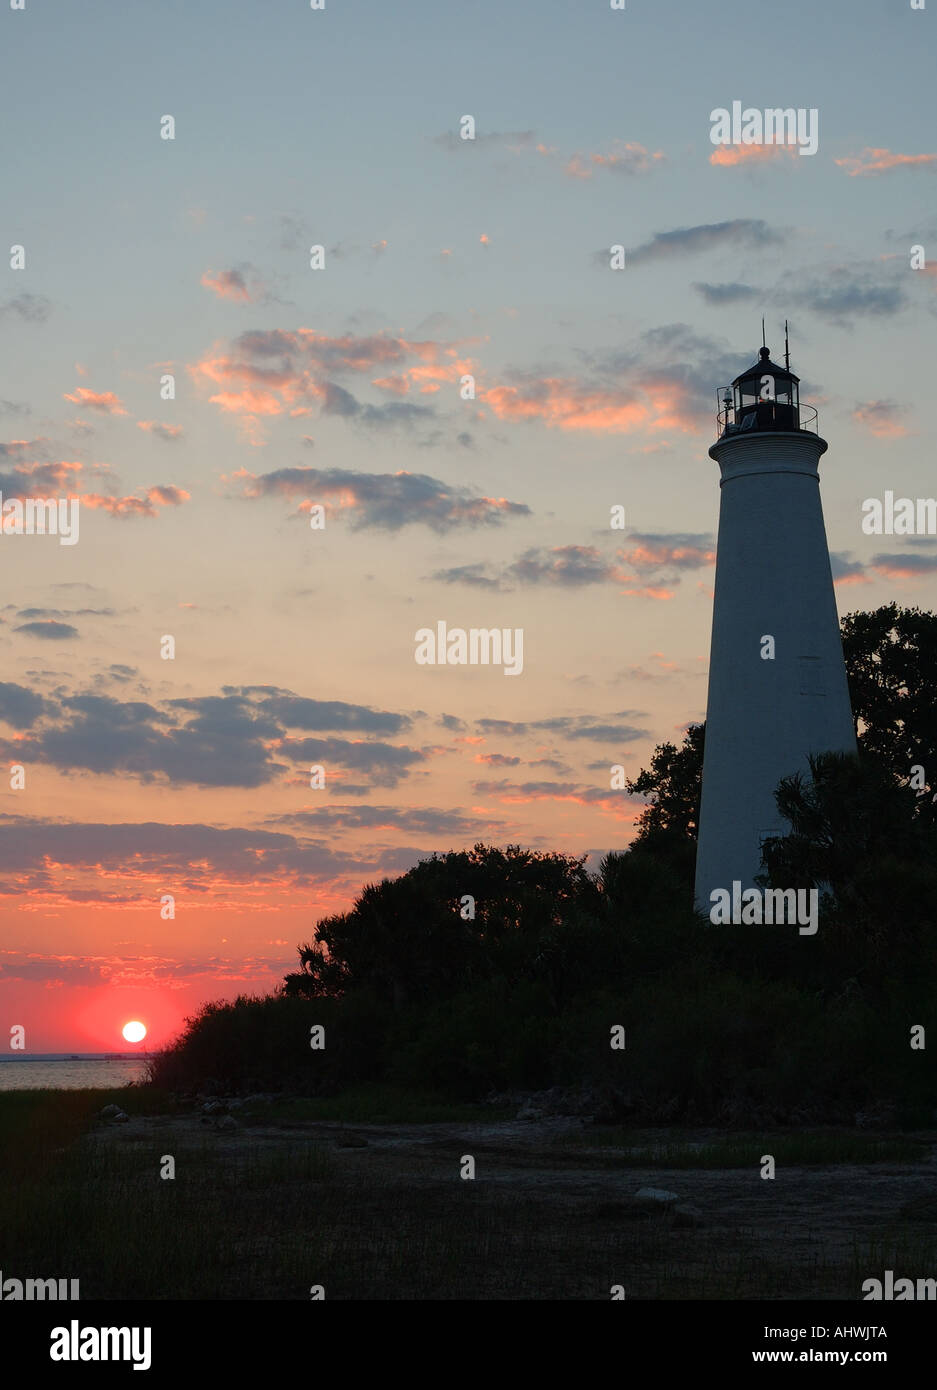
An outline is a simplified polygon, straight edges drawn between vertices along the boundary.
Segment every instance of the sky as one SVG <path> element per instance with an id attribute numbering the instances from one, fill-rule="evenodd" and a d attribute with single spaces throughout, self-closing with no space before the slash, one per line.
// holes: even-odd
<path id="1" fill-rule="evenodd" d="M 0 1046 L 22 1024 L 28 1052 L 122 1048 L 121 1025 L 139 1017 L 159 1047 L 204 1000 L 273 989 L 322 915 L 347 908 L 365 883 L 402 872 L 427 855 L 484 841 L 600 856 L 629 844 L 642 802 L 609 785 L 613 765 L 634 777 L 655 749 L 704 717 L 717 522 L 716 391 L 758 357 L 762 315 L 775 360 L 789 319 L 792 360 L 830 449 L 821 462 L 821 489 L 841 614 L 890 602 L 937 607 L 937 538 L 864 535 L 865 498 L 933 495 L 932 361 L 937 308 L 937 122 L 932 95 L 937 11 L 896 0 L 691 4 L 519 1 L 454 4 L 271 0 L 136 5 L 31 1 L 0 13 L 4 164 L 0 225 L 0 494 L 79 499 L 79 538 L 0 533 Z M 742 107 L 816 110 L 817 152 L 711 143 L 712 111 Z M 523 629 L 523 668 L 417 664 L 417 630 L 452 627 Z"/>

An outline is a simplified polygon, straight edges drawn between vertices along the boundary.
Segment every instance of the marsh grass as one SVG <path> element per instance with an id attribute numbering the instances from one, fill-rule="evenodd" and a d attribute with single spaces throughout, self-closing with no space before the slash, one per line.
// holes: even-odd
<path id="1" fill-rule="evenodd" d="M 597 1127 L 566 1138 L 565 1143 L 574 1148 L 597 1148 L 607 1152 L 608 1160 L 622 1167 L 682 1169 L 721 1169 L 757 1166 L 766 1151 L 770 1152 L 778 1165 L 796 1166 L 898 1162 L 914 1162 L 924 1158 L 929 1147 L 924 1141 L 904 1136 L 881 1137 L 858 1134 L 800 1132 L 773 1137 L 736 1135 L 713 1143 L 683 1142 L 643 1143 L 633 1130 L 617 1127 Z"/>
<path id="2" fill-rule="evenodd" d="M 474 1144 L 479 1180 L 459 1181 L 458 1162 L 463 1144 L 441 1138 L 403 1148 L 373 1144 L 339 1153 L 334 1128 L 315 1130 L 315 1121 L 364 1123 L 363 1096 L 344 1105 L 315 1102 L 258 1102 L 264 1123 L 284 1119 L 284 1134 L 179 1128 L 165 1098 L 134 1088 L 116 1092 L 19 1092 L 0 1095 L 3 1180 L 0 1184 L 0 1266 L 7 1275 L 80 1278 L 82 1299 L 309 1299 L 312 1286 L 323 1285 L 328 1299 L 609 1299 L 612 1284 L 623 1284 L 629 1299 L 857 1299 L 861 1281 L 889 1267 L 912 1275 L 937 1270 L 935 1230 L 900 1226 L 859 1236 L 845 1249 L 796 1228 L 779 1245 L 770 1231 L 743 1227 L 676 1229 L 662 1214 L 637 1208 L 624 1189 L 598 1193 L 610 1157 L 621 1166 L 623 1156 L 566 1141 L 534 1151 L 506 1141 Z M 800 1163 L 873 1162 L 879 1157 L 919 1157 L 917 1146 L 867 1136 L 798 1135 L 768 1140 L 773 1152 L 793 1154 Z M 767 1142 L 734 1137 L 696 1149 L 689 1143 L 652 1146 L 644 1138 L 642 1167 L 683 1168 L 745 1164 Z M 166 1118 L 100 1133 L 96 1114 L 111 1100 L 133 1113 Z M 161 1180 L 158 1170 L 167 1151 L 176 1159 L 176 1179 Z M 576 1164 L 575 1181 L 565 1186 L 555 1178 Z M 424 1109 L 404 1113 L 440 1115 L 424 1098 Z M 622 1131 L 619 1141 L 633 1145 L 639 1134 Z"/>

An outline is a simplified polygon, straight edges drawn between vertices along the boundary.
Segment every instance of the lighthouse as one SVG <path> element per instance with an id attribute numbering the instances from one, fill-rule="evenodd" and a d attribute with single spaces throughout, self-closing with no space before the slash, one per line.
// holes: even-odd
<path id="1" fill-rule="evenodd" d="M 829 446 L 819 435 L 816 409 L 799 401 L 799 378 L 790 371 L 789 351 L 784 368 L 773 362 L 765 345 L 757 361 L 720 392 L 717 440 L 708 451 L 721 470 L 714 606 L 695 891 L 697 909 L 709 913 L 712 891 L 750 888 L 761 869 L 761 842 L 786 832 L 773 796 L 781 778 L 797 772 L 809 773 L 808 756 L 827 751 L 857 751 L 819 489 L 818 462 Z"/>

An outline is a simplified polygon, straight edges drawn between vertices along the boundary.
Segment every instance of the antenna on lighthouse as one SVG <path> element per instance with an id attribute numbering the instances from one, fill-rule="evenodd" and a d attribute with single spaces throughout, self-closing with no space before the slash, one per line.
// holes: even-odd
<path id="1" fill-rule="evenodd" d="M 788 373 L 790 370 L 790 357 L 788 335 L 788 321 L 785 319 L 785 366 Z"/>
<path id="2" fill-rule="evenodd" d="M 763 340 L 763 347 L 767 346 L 766 345 L 765 330 L 765 319 L 763 316 L 762 320 Z"/>

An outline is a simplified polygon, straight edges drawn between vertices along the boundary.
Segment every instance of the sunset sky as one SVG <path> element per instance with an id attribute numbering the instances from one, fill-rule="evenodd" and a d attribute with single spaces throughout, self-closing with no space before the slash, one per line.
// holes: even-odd
<path id="1" fill-rule="evenodd" d="M 0 533 L 0 1045 L 22 1023 L 29 1051 L 124 1049 L 119 1027 L 139 1017 L 158 1047 L 202 1000 L 274 987 L 321 915 L 349 905 L 364 882 L 403 871 L 424 855 L 485 840 L 599 855 L 628 844 L 640 803 L 608 788 L 611 764 L 632 774 L 705 712 L 719 471 L 708 455 L 717 390 L 757 357 L 763 314 L 776 360 L 790 319 L 792 363 L 829 443 L 820 481 L 841 613 L 891 601 L 937 607 L 937 539 L 862 534 L 864 498 L 934 495 L 933 365 L 937 307 L 937 114 L 919 98 L 932 87 L 937 13 L 894 0 L 659 5 L 482 0 L 470 5 L 290 2 L 29 4 L 0 12 L 5 165 L 0 268 L 0 493 L 8 497 L 80 497 L 80 542 Z M 524 628 L 524 671 L 416 665 L 414 633 L 443 619 L 451 626 Z M 712 145 L 710 110 L 742 105 L 818 109 L 818 154 Z M 326 788 L 310 790 L 310 765 L 326 767 Z M 312 503 L 326 507 L 325 529 L 309 528 Z M 626 531 L 609 529 L 612 506 L 625 507 Z M 626 247 L 626 269 L 609 269 L 614 244 Z M 475 141 L 458 136 L 464 114 L 476 119 Z M 175 920 L 160 918 L 162 895 L 175 896 Z M 322 244 L 325 269 L 310 269 L 310 246 Z M 25 269 L 8 268 L 14 245 L 25 247 Z M 25 788 L 10 787 L 11 765 L 25 766 Z M 924 246 L 926 268 L 911 270 L 912 246 Z M 175 637 L 175 660 L 160 659 L 165 634 Z"/>

